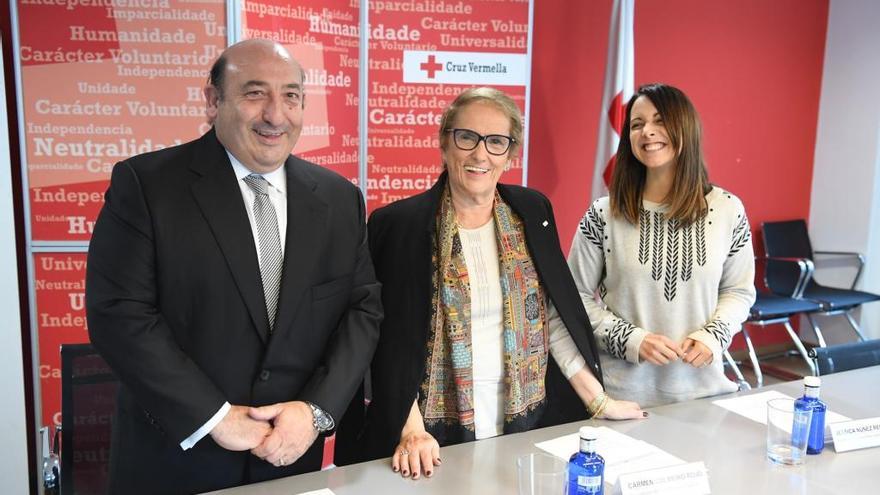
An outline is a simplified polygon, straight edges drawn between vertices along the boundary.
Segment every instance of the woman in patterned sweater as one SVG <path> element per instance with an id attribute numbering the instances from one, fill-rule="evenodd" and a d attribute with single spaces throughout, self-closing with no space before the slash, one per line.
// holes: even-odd
<path id="1" fill-rule="evenodd" d="M 650 84 L 641 87 L 628 103 L 609 195 L 593 202 L 578 226 L 568 261 L 603 355 L 604 382 L 610 395 L 639 402 L 643 407 L 664 404 L 735 391 L 737 387 L 723 373 L 722 353 L 747 317 L 755 298 L 753 251 L 749 226 L 741 200 L 709 182 L 701 147 L 701 130 L 696 110 L 681 90 L 664 84 Z"/>

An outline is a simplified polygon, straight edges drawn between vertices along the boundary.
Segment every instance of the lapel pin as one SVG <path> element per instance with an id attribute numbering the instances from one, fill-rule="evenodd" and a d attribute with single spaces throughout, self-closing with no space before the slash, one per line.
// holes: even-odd
<path id="1" fill-rule="evenodd" d="M 544 220 L 542 224 L 543 227 L 547 227 L 549 223 L 547 220 Z"/>

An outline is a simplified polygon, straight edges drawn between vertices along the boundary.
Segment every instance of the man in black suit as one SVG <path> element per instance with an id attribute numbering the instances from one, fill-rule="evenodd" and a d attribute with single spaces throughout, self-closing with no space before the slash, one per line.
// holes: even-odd
<path id="1" fill-rule="evenodd" d="M 86 300 L 90 338 L 121 380 L 111 453 L 110 493 L 193 493 L 254 482 L 320 469 L 324 441 L 314 441 L 334 429 L 363 378 L 376 345 L 381 317 L 380 291 L 367 249 L 363 199 L 357 188 L 338 175 L 290 155 L 302 129 L 304 71 L 282 46 L 265 40 L 247 40 L 228 48 L 214 65 L 205 93 L 212 130 L 197 140 L 176 147 L 136 156 L 117 164 L 89 248 Z"/>

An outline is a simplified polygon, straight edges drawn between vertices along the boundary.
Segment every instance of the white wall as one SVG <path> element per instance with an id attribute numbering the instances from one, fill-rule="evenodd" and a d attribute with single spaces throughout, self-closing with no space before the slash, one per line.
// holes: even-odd
<path id="1" fill-rule="evenodd" d="M 0 378 L 0 396 L 2 400 L 0 411 L 0 477 L 4 493 L 29 494 L 28 478 L 27 435 L 21 336 L 19 304 L 18 277 L 16 260 L 14 215 L 12 195 L 12 189 L 6 102 L 5 98 L 0 98 L 0 261 L 0 281 L 0 312 L 3 316 L 4 325 L 0 329 Z M 0 63 L 0 81 L 3 81 L 3 65 Z M 2 51 L 0 51 L 0 62 L 2 61 Z"/>
<path id="2" fill-rule="evenodd" d="M 880 16 L 880 3 L 875 0 L 830 0 L 828 25 L 813 176 L 809 229 L 815 250 L 859 251 L 867 256 L 867 263 L 858 288 L 880 294 L 880 48 L 880 30 L 876 26 Z M 851 283 L 855 271 L 852 263 L 833 262 L 817 266 L 816 278 L 824 284 L 843 287 Z M 829 344 L 852 340 L 855 336 L 841 317 L 818 319 Z M 880 301 L 863 306 L 861 313 L 861 327 L 868 338 L 880 338 Z M 795 122 L 780 122 L 779 125 L 800 125 Z"/>

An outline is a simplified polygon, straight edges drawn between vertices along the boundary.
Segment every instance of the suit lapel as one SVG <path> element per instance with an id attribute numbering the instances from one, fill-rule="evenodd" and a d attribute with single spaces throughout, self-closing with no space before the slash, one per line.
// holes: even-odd
<path id="1" fill-rule="evenodd" d="M 519 217 L 523 223 L 526 241 L 533 261 L 536 265 L 540 273 L 546 264 L 544 255 L 549 252 L 547 241 L 558 242 L 558 238 L 551 234 L 555 234 L 546 211 L 541 207 L 541 203 L 534 201 L 525 201 L 521 193 L 503 184 L 498 184 L 498 190 L 501 197 Z"/>
<path id="2" fill-rule="evenodd" d="M 189 167 L 202 177 L 191 185 L 193 195 L 210 227 L 223 254 L 236 285 L 241 294 L 252 321 L 263 342 L 267 341 L 269 332 L 267 311 L 263 294 L 257 254 L 250 225 L 237 181 L 225 150 L 217 140 L 213 130 L 200 139 L 201 149 L 195 153 L 196 159 Z"/>
<path id="3" fill-rule="evenodd" d="M 404 250 L 413 258 L 409 266 L 417 267 L 414 271 L 416 293 L 413 298 L 414 301 L 425 301 L 420 317 L 424 324 L 417 326 L 415 340 L 422 343 L 427 341 L 432 323 L 431 319 L 432 305 L 434 301 L 432 282 L 434 267 L 432 257 L 432 245 L 436 228 L 436 221 L 442 195 L 446 187 L 447 173 L 443 172 L 429 191 L 423 196 L 425 200 L 418 207 L 412 217 L 414 221 L 412 232 L 421 233 L 416 239 L 413 248 Z M 417 361 L 417 367 L 422 370 L 418 375 L 424 372 L 424 364 L 427 350 L 423 344 L 418 346 L 419 352 L 413 354 Z"/>
<path id="4" fill-rule="evenodd" d="M 286 331 L 292 325 L 296 313 L 306 292 L 315 281 L 312 272 L 318 265 L 318 261 L 324 245 L 327 232 L 328 206 L 315 193 L 317 183 L 308 173 L 301 160 L 292 156 L 286 161 L 287 189 L 287 206 L 288 218 L 278 316 L 274 327 L 276 331 Z"/>

